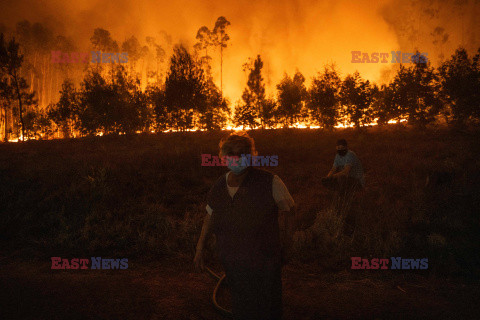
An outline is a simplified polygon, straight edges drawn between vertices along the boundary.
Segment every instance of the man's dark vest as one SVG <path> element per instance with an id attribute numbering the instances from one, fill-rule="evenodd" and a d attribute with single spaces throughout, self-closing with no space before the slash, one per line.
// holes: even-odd
<path id="1" fill-rule="evenodd" d="M 224 265 L 235 266 L 257 267 L 270 266 L 281 262 L 281 251 L 278 220 L 278 209 L 272 194 L 273 173 L 253 167 L 248 167 L 248 172 L 233 198 L 228 193 L 225 174 L 221 176 L 210 190 L 207 199 L 207 204 L 213 209 L 212 216 L 212 227 L 217 239 L 217 251 L 220 259 Z"/>

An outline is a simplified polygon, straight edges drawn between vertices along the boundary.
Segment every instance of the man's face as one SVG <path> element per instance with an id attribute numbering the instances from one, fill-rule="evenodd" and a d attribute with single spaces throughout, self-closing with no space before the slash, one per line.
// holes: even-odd
<path id="1" fill-rule="evenodd" d="M 231 150 L 226 156 L 227 160 L 234 161 L 238 161 L 241 157 L 241 155 L 245 153 L 244 150 L 242 150 L 241 146 L 234 146 Z"/>
<path id="2" fill-rule="evenodd" d="M 241 146 L 234 146 L 225 156 L 225 158 L 227 165 L 231 165 L 235 167 L 239 166 L 243 166 L 244 161 L 242 155 L 246 155 L 249 153 Z"/>
<path id="3" fill-rule="evenodd" d="M 345 156 L 348 150 L 346 146 L 342 145 L 337 145 L 336 148 L 338 154 L 343 157 L 344 156 Z"/>

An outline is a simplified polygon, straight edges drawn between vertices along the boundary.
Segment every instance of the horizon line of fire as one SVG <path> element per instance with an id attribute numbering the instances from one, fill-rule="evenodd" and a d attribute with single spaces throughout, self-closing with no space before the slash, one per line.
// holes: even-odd
<path id="1" fill-rule="evenodd" d="M 155 130 L 151 130 L 147 132 L 140 131 L 136 131 L 135 134 L 150 133 L 154 134 L 157 133 L 189 132 L 198 132 L 209 131 L 206 129 L 195 127 L 196 128 L 179 129 Z M 287 128 L 292 129 L 321 129 L 324 127 L 317 125 L 311 125 L 305 122 L 297 122 L 297 123 L 287 126 Z M 238 126 L 228 125 L 220 129 L 222 131 L 236 131 L 249 130 L 262 129 L 260 128 L 252 128 L 248 126 Z M 341 129 L 352 128 L 356 125 L 352 122 L 353 123 L 339 122 L 333 127 L 336 129 Z M 397 120 L 390 120 L 385 124 L 391 125 L 405 122 L 409 121 L 406 119 L 401 119 Z M 363 124 L 362 127 L 366 127 L 377 126 L 378 118 L 374 118 L 373 122 L 367 124 Z M 277 130 L 285 127 L 280 123 L 275 126 L 267 128 L 269 130 Z M 16 138 L 10 139 L 9 138 L 8 142 L 17 142 L 22 141 L 22 135 Z M 32 136 L 30 137 L 25 137 L 25 141 L 28 140 L 39 140 Z M 105 132 L 97 132 L 94 136 L 103 136 Z M 82 137 L 72 132 L 73 138 Z M 57 136 L 57 138 L 52 138 L 47 140 L 60 139 L 64 139 Z M 120 133 L 117 135 L 124 135 L 125 133 Z"/>

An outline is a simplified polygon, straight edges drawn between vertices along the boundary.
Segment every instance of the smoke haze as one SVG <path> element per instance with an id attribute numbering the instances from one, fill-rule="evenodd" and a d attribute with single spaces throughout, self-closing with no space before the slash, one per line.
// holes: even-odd
<path id="1" fill-rule="evenodd" d="M 252 1 L 242 0 L 231 2 L 214 0 L 190 1 L 185 0 L 169 1 L 148 0 L 138 1 L 125 0 L 109 1 L 90 0 L 69 2 L 54 0 L 47 1 L 27 0 L 3 0 L 1 4 L 0 22 L 9 30 L 14 29 L 17 22 L 27 20 L 44 24 L 56 33 L 72 38 L 77 46 L 86 48 L 95 28 L 103 28 L 111 32 L 112 36 L 119 44 L 134 34 L 143 45 L 147 36 L 154 36 L 162 46 L 168 47 L 164 35 L 171 35 L 173 43 L 182 42 L 190 47 L 194 44 L 197 31 L 203 24 L 212 29 L 217 18 L 223 15 L 232 23 L 227 29 L 230 39 L 228 48 L 224 52 L 224 93 L 233 102 L 239 99 L 246 82 L 246 75 L 241 68 L 248 58 L 260 54 L 264 62 L 264 77 L 266 81 L 268 95 L 276 94 L 275 87 L 285 72 L 291 74 L 298 69 L 309 80 L 328 63 L 335 63 L 343 75 L 358 70 L 365 78 L 381 83 L 390 80 L 391 71 L 395 66 L 390 63 L 382 64 L 351 64 L 351 51 L 374 52 L 389 52 L 393 50 L 412 52 L 416 49 L 427 53 L 434 65 L 447 58 L 462 44 L 473 55 L 480 46 L 479 29 L 475 19 L 480 15 L 480 1 L 436 1 L 324 1 L 302 0 Z M 211 53 L 213 57 L 213 74 L 218 85 L 220 85 L 219 51 Z"/>

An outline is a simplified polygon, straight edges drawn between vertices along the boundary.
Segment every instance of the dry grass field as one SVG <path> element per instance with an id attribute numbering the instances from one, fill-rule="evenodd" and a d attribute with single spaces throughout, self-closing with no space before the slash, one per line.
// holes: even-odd
<path id="1" fill-rule="evenodd" d="M 194 251 L 205 212 L 205 196 L 215 179 L 225 171 L 225 167 L 201 167 L 201 153 L 218 154 L 218 141 L 227 132 L 188 132 L 150 135 L 116 136 L 0 144 L 0 273 L 1 293 L 0 318 L 49 319 L 121 319 L 220 319 L 208 301 L 215 282 L 206 275 L 194 272 L 192 263 Z M 286 319 L 347 318 L 432 318 L 474 318 L 478 313 L 480 262 L 480 132 L 473 130 L 458 132 L 438 127 L 420 131 L 398 126 L 360 131 L 350 129 L 330 131 L 298 129 L 251 131 L 260 155 L 279 155 L 279 166 L 266 168 L 279 175 L 290 191 L 296 203 L 297 228 L 291 260 L 284 268 L 284 302 Z M 332 193 L 321 186 L 320 180 L 332 166 L 337 138 L 346 138 L 350 148 L 358 154 L 366 172 L 366 188 L 347 203 L 339 203 Z M 50 270 L 50 259 L 53 255 L 67 258 L 96 256 L 129 259 L 129 270 Z M 393 256 L 429 259 L 428 270 L 351 270 L 351 256 L 370 258 L 388 258 Z M 212 237 L 209 243 L 208 263 L 219 270 Z"/>

